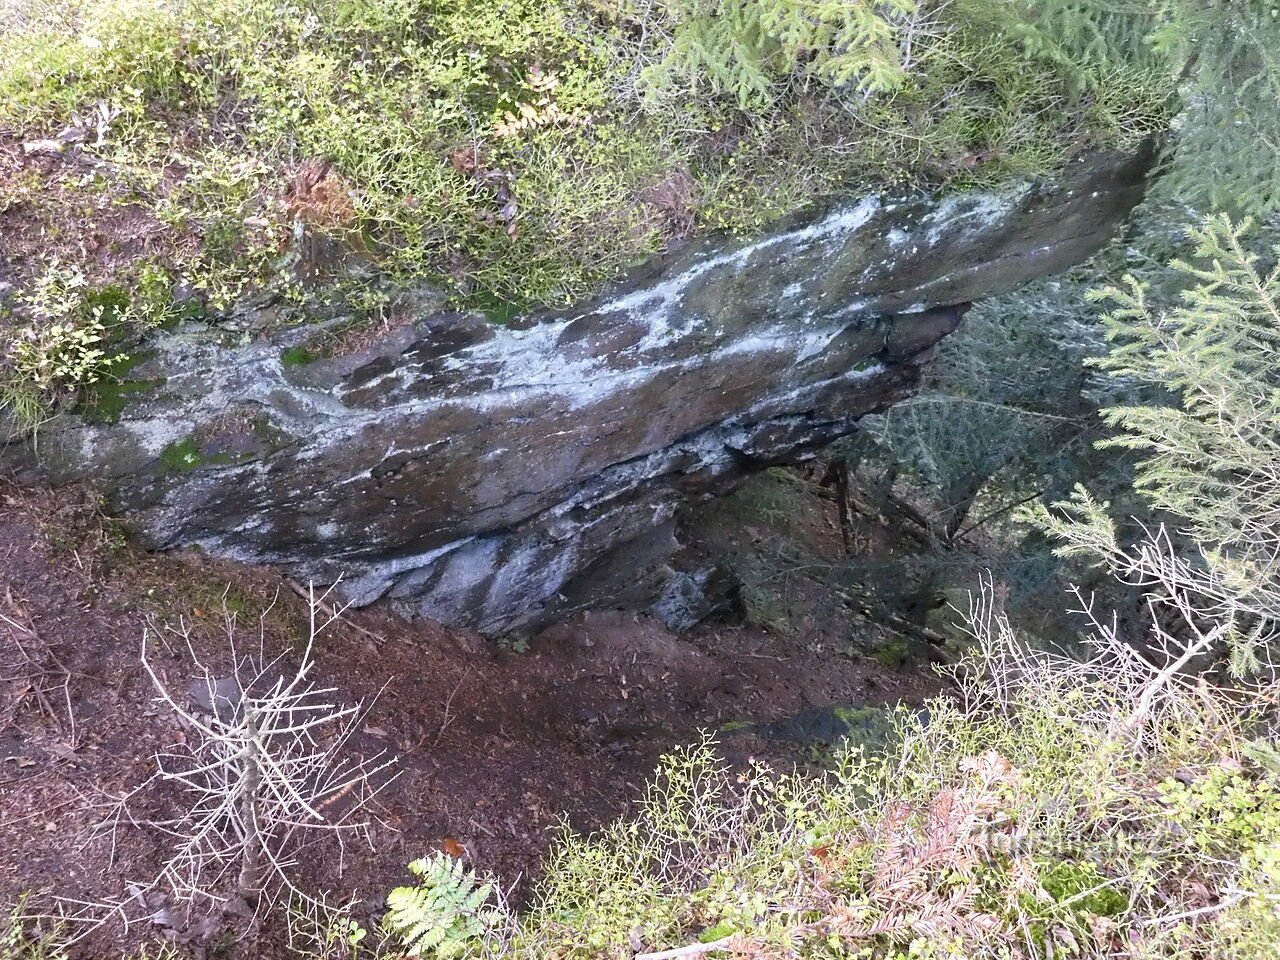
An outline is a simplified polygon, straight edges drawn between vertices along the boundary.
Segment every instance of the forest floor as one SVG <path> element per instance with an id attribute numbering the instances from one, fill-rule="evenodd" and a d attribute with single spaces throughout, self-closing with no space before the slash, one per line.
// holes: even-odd
<path id="1" fill-rule="evenodd" d="M 720 729 L 721 750 L 733 761 L 812 762 L 816 745 L 745 730 L 832 708 L 922 703 L 943 685 L 925 670 L 893 669 L 849 650 L 838 656 L 814 629 L 786 631 L 750 625 L 705 625 L 677 636 L 646 615 L 602 610 L 546 630 L 520 651 L 430 623 L 408 623 L 376 608 L 349 612 L 321 635 L 315 651 L 317 686 L 337 688 L 340 699 L 368 707 L 349 749 L 358 756 L 394 755 L 400 773 L 376 798 L 369 845 L 349 845 L 341 861 L 332 851 L 305 855 L 297 874 L 305 888 L 362 900 L 355 917 L 368 923 L 388 889 L 406 880 L 406 862 L 442 848 L 497 878 L 519 901 L 561 822 L 588 832 L 623 814 L 645 786 L 662 754 Z M 214 561 L 196 553 L 156 556 L 132 546 L 87 491 L 29 489 L 0 484 L 0 905 L 29 894 L 28 904 L 49 907 L 60 897 L 90 902 L 127 898 L 130 882 L 145 889 L 167 854 L 156 831 L 129 827 L 115 836 L 96 828 L 117 798 L 154 772 L 156 752 L 185 735 L 181 724 L 161 702 L 140 661 L 144 631 L 152 635 L 156 668 L 174 691 L 200 676 L 190 653 L 215 666 L 230 663 L 230 640 L 295 657 L 307 634 L 308 606 L 276 571 Z M 196 955 L 239 955 L 229 944 L 253 942 L 227 926 L 162 931 L 197 948 Z M 817 541 L 835 529 L 817 500 L 808 533 Z M 135 935 L 155 936 L 149 921 Z M 768 536 L 750 527 L 743 537 Z"/>

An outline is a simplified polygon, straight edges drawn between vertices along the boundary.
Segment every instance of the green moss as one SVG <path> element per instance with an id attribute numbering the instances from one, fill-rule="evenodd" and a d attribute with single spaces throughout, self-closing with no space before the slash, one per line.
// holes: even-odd
<path id="1" fill-rule="evenodd" d="M 741 928 L 739 924 L 728 921 L 723 921 L 713 926 L 708 928 L 701 933 L 698 938 L 700 943 L 710 943 L 739 932 Z"/>
<path id="2" fill-rule="evenodd" d="M 198 443 L 194 437 L 186 437 L 167 446 L 161 453 L 159 459 L 165 469 L 172 472 L 187 473 L 196 469 L 205 462 L 205 458 L 202 454 Z"/>
<path id="3" fill-rule="evenodd" d="M 283 15 L 267 0 L 127 4 L 86 0 L 73 28 L 55 18 L 24 17 L 0 36 L 0 113 L 32 135 L 56 129 L 105 100 L 121 110 L 104 151 L 124 184 L 182 242 L 127 275 L 159 316 L 172 318 L 171 280 L 193 286 L 215 311 L 266 285 L 291 302 L 309 302 L 358 273 L 379 272 L 400 283 L 428 277 L 460 306 L 484 309 L 496 323 L 528 305 L 565 305 L 691 231 L 748 231 L 830 194 L 889 182 L 950 188 L 1051 171 L 1082 143 L 1127 145 L 1165 123 L 1171 102 L 1165 64 L 1118 46 L 1100 66 L 1026 43 L 1028 6 L 990 9 L 978 0 L 945 5 L 945 23 L 914 38 L 912 64 L 898 63 L 902 25 L 889 18 L 876 45 L 833 48 L 825 27 L 799 46 L 767 40 L 760 82 L 736 84 L 715 77 L 716 61 L 688 62 L 689 31 L 708 27 L 669 4 L 603 4 L 590 0 L 512 0 L 480 6 L 458 0 L 372 0 L 315 6 L 305 16 Z M 84 188 L 90 201 L 123 185 L 106 179 Z M 881 60 L 868 96 L 847 95 Z M 182 169 L 159 188 L 158 169 Z"/>
<path id="4" fill-rule="evenodd" d="M 306 366 L 321 358 L 305 346 L 297 345 L 283 349 L 280 355 L 281 363 L 286 366 Z"/>
<path id="5" fill-rule="evenodd" d="M 1110 886 L 1094 864 L 1065 861 L 1053 865 L 1038 877 L 1040 886 L 1056 904 L 1068 904 L 1072 912 L 1091 914 L 1096 916 L 1113 917 L 1121 915 L 1129 906 L 1129 897 Z"/>
<path id="6" fill-rule="evenodd" d="M 165 448 L 161 455 L 160 460 L 168 470 L 185 473 L 201 467 L 234 465 L 254 459 L 255 453 L 248 451 L 241 452 L 225 450 L 212 452 L 194 435 L 174 443 Z"/>
<path id="7" fill-rule="evenodd" d="M 906 641 L 898 640 L 886 644 L 877 648 L 869 654 L 870 659 L 887 667 L 897 668 L 906 663 L 909 655 L 909 647 Z"/>
<path id="8" fill-rule="evenodd" d="M 854 372 L 864 372 L 875 369 L 882 363 L 882 355 L 878 353 L 869 355 L 856 363 L 852 368 Z"/>
<path id="9" fill-rule="evenodd" d="M 477 304 L 489 322 L 499 325 L 504 325 L 517 317 L 528 304 L 524 304 L 512 301 L 507 303 L 495 302 Z"/>
<path id="10" fill-rule="evenodd" d="M 110 333 L 126 320 L 131 302 L 130 297 L 122 287 L 116 284 L 111 284 L 106 286 L 86 292 L 83 299 L 84 308 L 91 314 L 99 316 L 104 327 Z"/>
<path id="11" fill-rule="evenodd" d="M 77 407 L 77 412 L 87 421 L 93 423 L 116 423 L 131 401 L 154 390 L 165 382 L 162 378 L 145 379 L 131 378 L 127 375 L 152 354 L 148 350 L 128 353 L 119 353 L 109 361 L 109 374 L 83 389 Z"/>
<path id="12" fill-rule="evenodd" d="M 1052 930 L 1067 930 L 1078 936 L 1087 936 L 1095 927 L 1097 918 L 1120 918 L 1131 908 L 1130 896 L 1102 875 L 1095 863 L 1075 860 L 1063 860 L 1043 866 L 1037 877 L 1037 892 L 1022 892 L 1016 899 L 1019 918 L 1032 941 L 1042 950 L 1049 941 Z"/>
<path id="13" fill-rule="evenodd" d="M 138 380 L 136 379 L 102 380 L 87 390 L 79 408 L 80 414 L 87 422 L 105 424 L 118 422 L 124 410 L 132 400 L 153 390 L 165 382 L 161 379 Z"/>
<path id="14" fill-rule="evenodd" d="M 229 613 L 236 616 L 243 616 L 255 608 L 253 602 L 241 592 L 228 585 L 227 589 L 222 592 L 218 599 L 224 609 Z"/>

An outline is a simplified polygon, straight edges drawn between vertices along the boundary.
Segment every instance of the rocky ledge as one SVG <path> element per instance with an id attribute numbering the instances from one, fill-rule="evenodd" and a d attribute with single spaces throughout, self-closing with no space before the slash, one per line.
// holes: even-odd
<path id="1" fill-rule="evenodd" d="M 40 434 L 40 469 L 53 481 L 92 478 L 107 486 L 111 502 L 151 548 L 197 546 L 222 557 L 278 565 L 305 582 L 334 583 L 356 605 L 386 598 L 404 612 L 494 633 L 528 629 L 585 605 L 647 600 L 661 584 L 684 506 L 729 491 L 754 470 L 796 460 L 855 430 L 858 419 L 910 394 L 936 341 L 955 328 L 967 303 L 1068 267 L 1098 249 L 1141 196 L 1150 155 L 1098 153 L 1072 162 L 1058 179 L 939 198 L 871 195 L 832 203 L 750 240 L 706 238 L 649 265 L 598 299 L 569 310 L 528 315 L 499 326 L 477 314 L 435 312 L 403 326 L 361 353 L 298 363 L 307 329 L 236 347 L 218 346 L 206 326 L 190 325 L 159 337 L 119 390 L 126 403 L 108 416 L 59 418 Z M 11 446 L 0 458 L 10 468 L 31 454 Z"/>

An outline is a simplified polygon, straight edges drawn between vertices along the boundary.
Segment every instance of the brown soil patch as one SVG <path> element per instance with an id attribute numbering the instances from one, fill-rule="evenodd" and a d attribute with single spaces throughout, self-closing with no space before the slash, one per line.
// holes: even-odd
<path id="1" fill-rule="evenodd" d="M 626 812 L 663 753 L 731 721 L 784 719 L 813 707 L 919 702 L 939 689 L 937 682 L 753 628 L 702 629 L 676 637 L 645 616 L 601 611 L 543 632 L 525 653 L 509 652 L 467 633 L 426 623 L 406 624 L 377 609 L 350 613 L 318 647 L 318 684 L 337 686 L 346 700 L 375 700 L 351 749 L 369 756 L 384 748 L 400 756 L 401 775 L 381 795 L 371 847 L 348 849 L 341 875 L 335 856 L 319 853 L 302 864 L 303 879 L 311 888 L 363 899 L 357 918 L 374 918 L 385 891 L 406 879 L 405 862 L 435 849 L 462 847 L 475 868 L 494 874 L 519 897 L 535 875 L 560 820 L 586 832 Z M 182 731 L 156 702 L 138 657 L 143 630 L 151 625 L 189 623 L 200 655 L 216 660 L 226 643 L 225 610 L 235 615 L 233 632 L 243 639 L 262 631 L 269 651 L 287 651 L 303 637 L 306 607 L 273 571 L 241 568 L 195 556 L 153 557 L 125 544 L 88 495 L 75 490 L 39 491 L 0 485 L 0 781 L 0 904 L 30 890 L 34 904 L 65 896 L 88 900 L 120 896 L 129 880 L 147 881 L 165 853 L 160 839 L 142 830 L 126 831 L 113 856 L 110 841 L 93 835 L 106 798 L 130 789 L 154 770 L 153 753 Z M 238 956 L 273 956 L 280 929 L 237 929 L 227 920 L 208 934 Z M 789 763 L 784 746 L 735 735 L 722 743 L 730 758 L 754 755 Z M 157 660 L 175 689 L 194 677 L 185 653 Z M 154 935 L 144 922 L 129 937 Z"/>

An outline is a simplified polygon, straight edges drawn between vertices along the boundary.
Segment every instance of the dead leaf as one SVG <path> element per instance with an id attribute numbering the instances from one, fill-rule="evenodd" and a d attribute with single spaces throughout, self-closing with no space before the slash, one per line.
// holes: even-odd
<path id="1" fill-rule="evenodd" d="M 475 150 L 463 147 L 455 150 L 449 155 L 449 162 L 455 171 L 465 174 L 473 174 L 480 165 L 478 156 Z"/>
<path id="2" fill-rule="evenodd" d="M 447 855 L 455 859 L 462 859 L 466 854 L 466 850 L 463 844 L 452 838 L 444 838 L 442 845 L 443 852 Z"/>
<path id="3" fill-rule="evenodd" d="M 355 221 L 358 215 L 353 198 L 353 190 L 328 162 L 309 160 L 299 165 L 285 197 L 285 206 L 292 218 L 319 229 L 328 229 L 346 226 Z"/>

